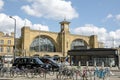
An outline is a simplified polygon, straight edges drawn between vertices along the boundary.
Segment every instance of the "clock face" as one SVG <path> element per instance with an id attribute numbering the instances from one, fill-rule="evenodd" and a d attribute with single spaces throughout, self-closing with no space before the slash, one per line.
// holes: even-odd
<path id="1" fill-rule="evenodd" d="M 62 24 L 61 26 L 61 30 L 69 31 L 69 25 L 67 24 Z"/>

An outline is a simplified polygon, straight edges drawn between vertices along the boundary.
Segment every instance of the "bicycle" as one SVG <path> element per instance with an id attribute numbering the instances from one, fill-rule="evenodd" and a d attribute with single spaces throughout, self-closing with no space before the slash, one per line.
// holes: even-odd
<path id="1" fill-rule="evenodd" d="M 98 78 L 102 78 L 103 80 L 108 77 L 110 76 L 110 70 L 108 68 L 102 69 L 103 68 L 100 69 L 96 68 L 96 70 L 94 72 L 94 79 Z"/>
<path id="2" fill-rule="evenodd" d="M 57 74 L 57 79 L 60 79 L 58 78 L 63 79 L 61 80 L 68 78 L 66 79 L 71 78 L 73 78 L 74 74 L 74 69 L 70 69 L 66 67 L 62 67 L 62 69 L 61 67 Z"/>
<path id="3" fill-rule="evenodd" d="M 10 69 L 10 76 L 13 77 L 23 76 L 24 78 L 26 76 L 27 72 L 28 69 L 23 67 L 20 69 L 18 67 L 14 66 Z"/>
<path id="4" fill-rule="evenodd" d="M 33 78 L 37 76 L 40 76 L 41 78 L 45 77 L 45 69 L 44 69 L 40 67 L 37 68 L 29 69 L 28 68 L 27 75 L 28 78 Z"/>
<path id="5" fill-rule="evenodd" d="M 0 71 L 0 77 L 10 77 L 10 68 L 4 67 L 2 67 Z"/>

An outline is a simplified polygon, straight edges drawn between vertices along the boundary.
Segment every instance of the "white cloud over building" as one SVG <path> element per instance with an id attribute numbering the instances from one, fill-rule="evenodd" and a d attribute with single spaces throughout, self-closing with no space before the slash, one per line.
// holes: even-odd
<path id="1" fill-rule="evenodd" d="M 41 30 L 48 31 L 49 31 L 49 27 L 45 25 L 39 24 L 32 24 L 32 22 L 30 20 L 26 19 L 22 19 L 21 17 L 17 16 L 13 16 L 16 20 L 16 31 L 17 33 L 16 34 L 18 38 L 21 34 L 21 28 L 24 26 L 28 26 L 32 29 L 37 30 L 39 30 L 39 27 Z M 7 33 L 15 32 L 14 31 L 14 20 L 8 17 L 10 16 L 3 13 L 0 13 L 0 31 Z"/>
<path id="2" fill-rule="evenodd" d="M 29 0 L 27 1 L 31 4 L 27 5 L 25 5 L 20 8 L 27 13 L 29 15 L 38 17 L 42 17 L 50 19 L 61 20 L 62 19 L 63 20 L 66 16 L 67 19 L 71 19 L 75 18 L 79 16 L 78 14 L 72 6 L 72 3 L 70 1 L 60 0 Z"/>
<path id="3" fill-rule="evenodd" d="M 74 33 L 84 35 L 89 35 L 87 36 L 92 35 L 94 34 L 98 36 L 98 39 L 99 41 L 104 43 L 105 45 L 105 47 L 114 47 L 112 46 L 117 47 L 120 45 L 120 39 L 119 32 L 120 34 L 120 29 L 116 30 L 117 31 L 112 31 L 108 32 L 107 29 L 106 29 L 103 27 L 99 27 L 92 24 L 86 24 L 80 27 L 78 27 L 72 30 L 74 30 Z M 17 31 L 17 34 L 15 34 L 19 37 L 21 34 L 21 28 L 24 26 L 30 26 L 30 28 L 36 30 L 40 30 L 49 31 L 49 27 L 47 25 L 37 24 L 32 24 L 32 22 L 30 20 L 26 19 L 22 19 L 21 17 L 17 16 L 13 16 L 16 20 L 17 28 L 16 27 Z M 2 31 L 6 33 L 10 33 L 14 31 L 14 20 L 13 20 L 10 18 L 8 17 L 10 16 L 3 13 L 0 13 L 0 31 Z"/>
<path id="4" fill-rule="evenodd" d="M 92 24 L 85 24 L 84 26 L 78 27 L 74 29 L 74 33 L 88 36 L 93 35 L 97 35 L 98 37 L 98 41 L 101 42 L 102 42 L 106 45 L 103 47 L 118 47 L 120 44 L 120 38 L 119 33 L 120 35 L 120 29 L 116 30 L 117 31 L 112 31 L 108 32 L 107 29 L 106 29 L 103 27 L 99 27 Z"/>

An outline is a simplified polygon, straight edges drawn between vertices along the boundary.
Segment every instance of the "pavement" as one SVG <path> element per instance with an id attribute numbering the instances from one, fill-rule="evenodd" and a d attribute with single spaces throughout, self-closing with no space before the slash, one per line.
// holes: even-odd
<path id="1" fill-rule="evenodd" d="M 47 79 L 43 78 L 39 78 L 41 77 L 37 78 L 28 78 L 30 79 L 26 78 L 20 77 L 18 78 L 0 78 L 0 80 L 62 80 L 62 79 L 58 79 L 46 78 Z M 116 76 L 105 79 L 106 80 L 120 80 L 120 77 L 114 77 Z M 71 79 L 63 79 L 65 80 L 73 80 Z M 100 79 L 98 80 L 103 80 L 104 79 Z M 89 78 L 88 80 L 90 80 Z M 93 78 L 92 80 L 94 80 Z M 95 79 L 97 80 L 99 79 Z M 79 78 L 79 80 L 80 80 L 80 79 Z M 82 79 L 81 78 L 81 80 L 82 80 Z"/>
<path id="2" fill-rule="evenodd" d="M 7 77 L 9 78 L 5 77 L 0 78 L 0 80 L 64 80 L 62 79 L 56 79 L 56 74 L 55 74 L 52 76 L 51 76 L 47 74 L 45 79 L 45 76 L 44 78 L 38 77 L 38 76 L 33 78 L 21 77 L 20 76 L 16 78 L 11 78 Z M 104 79 L 105 80 L 120 80 L 120 71 L 116 71 L 112 73 L 115 75 L 113 75 L 108 78 Z M 94 78 L 90 79 L 88 77 L 88 80 L 94 80 Z M 104 80 L 102 79 L 97 79 L 99 78 L 95 79 L 96 80 Z M 66 80 L 73 80 L 71 79 L 63 79 Z M 78 80 L 84 80 L 82 79 L 77 79 Z M 75 80 L 76 80 L 76 79 L 75 79 Z"/>
<path id="3" fill-rule="evenodd" d="M 45 79 L 45 76 L 44 78 L 38 77 L 40 76 L 37 76 L 33 78 L 29 78 L 21 76 L 15 77 L 17 78 L 4 77 L 0 77 L 0 80 L 64 80 L 62 79 L 57 79 L 56 77 L 56 73 L 52 76 L 51 76 L 47 74 Z M 117 69 L 117 68 L 113 68 L 111 69 L 112 71 L 112 75 L 108 78 L 104 79 L 105 80 L 120 80 L 120 70 Z M 98 77 L 97 79 L 91 78 L 93 79 L 88 78 L 87 80 L 103 80 L 103 79 L 99 79 Z M 84 80 L 82 79 L 73 79 L 76 80 Z M 71 79 L 63 79 L 66 80 L 73 80 Z M 85 80 L 86 80 L 86 79 L 85 78 Z"/>

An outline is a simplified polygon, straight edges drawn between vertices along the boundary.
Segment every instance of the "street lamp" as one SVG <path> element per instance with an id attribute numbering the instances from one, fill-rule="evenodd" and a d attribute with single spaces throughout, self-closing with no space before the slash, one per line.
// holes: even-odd
<path id="1" fill-rule="evenodd" d="M 13 62 L 14 62 L 16 55 L 16 19 L 14 17 L 10 16 L 8 17 L 14 20 L 14 46 L 13 47 L 14 51 L 13 58 Z"/>

